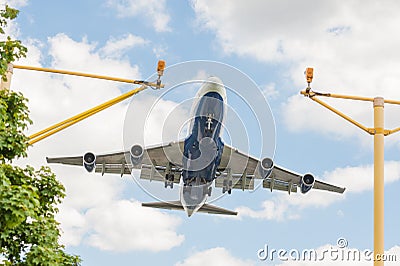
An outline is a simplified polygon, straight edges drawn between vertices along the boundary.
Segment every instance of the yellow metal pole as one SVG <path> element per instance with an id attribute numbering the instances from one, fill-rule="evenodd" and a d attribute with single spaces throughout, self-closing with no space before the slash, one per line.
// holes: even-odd
<path id="1" fill-rule="evenodd" d="M 143 85 L 138 88 L 121 95 L 113 99 L 79 114 L 72 117 L 54 125 L 47 128 L 28 137 L 30 138 L 29 144 L 33 144 L 64 129 L 78 122 L 99 112 L 107 108 L 128 98 L 134 95 L 147 88 L 147 86 Z"/>
<path id="2" fill-rule="evenodd" d="M 72 71 L 63 70 L 59 70 L 47 68 L 36 67 L 30 66 L 14 65 L 14 68 L 19 69 L 31 70 L 45 72 L 70 75 L 85 77 L 100 79 L 114 81 L 127 83 L 138 84 L 145 84 L 150 86 L 157 87 L 158 85 L 157 83 L 153 83 L 144 81 L 127 79 L 121 78 L 112 77 L 100 75 L 84 73 Z"/>
<path id="3" fill-rule="evenodd" d="M 374 112 L 374 127 L 375 131 L 374 138 L 374 260 L 374 266 L 383 266 L 385 262 L 376 259 L 381 258 L 384 253 L 384 99 L 381 97 L 376 97 L 373 102 Z"/>
<path id="4" fill-rule="evenodd" d="M 141 87 L 138 89 L 136 89 L 119 96 L 102 104 L 92 108 L 79 114 L 51 126 L 28 137 L 32 139 L 44 134 L 61 126 L 67 123 L 74 121 L 78 119 L 82 116 L 84 116 L 88 114 L 92 114 L 97 113 L 99 109 L 103 110 L 103 107 L 107 106 L 108 107 L 121 101 L 126 99 L 142 90 Z"/>
<path id="5" fill-rule="evenodd" d="M 330 93 L 320 93 L 312 91 L 303 90 L 303 91 L 299 92 L 303 95 L 311 98 L 315 96 L 327 97 L 334 98 L 345 99 L 363 101 L 368 101 L 373 102 L 374 100 L 375 99 L 370 97 L 366 97 L 351 95 L 346 95 Z M 400 105 L 400 101 L 396 100 L 384 99 L 384 103 Z"/>

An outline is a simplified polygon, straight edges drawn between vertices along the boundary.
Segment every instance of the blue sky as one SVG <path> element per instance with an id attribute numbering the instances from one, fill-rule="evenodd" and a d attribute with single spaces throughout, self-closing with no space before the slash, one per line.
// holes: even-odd
<path id="1" fill-rule="evenodd" d="M 276 129 L 275 163 L 300 173 L 312 172 L 320 179 L 348 188 L 343 196 L 315 191 L 305 195 L 289 195 L 281 192 L 258 189 L 254 192 L 233 191 L 232 195 L 217 201 L 217 205 L 239 210 L 239 219 L 197 214 L 188 219 L 184 213 L 144 209 L 139 203 L 154 200 L 141 190 L 131 177 L 87 174 L 83 168 L 51 167 L 67 188 L 67 196 L 60 208 L 58 218 L 64 233 L 62 239 L 69 252 L 81 255 L 84 265 L 223 265 L 268 265 L 257 258 L 257 251 L 266 244 L 273 249 L 321 249 L 330 245 L 335 246 L 337 238 L 346 237 L 350 248 L 373 249 L 373 138 L 298 93 L 306 86 L 303 72 L 307 66 L 315 67 L 313 89 L 331 92 L 400 99 L 400 60 L 398 31 L 400 4 L 393 0 L 379 5 L 373 1 L 303 1 L 296 3 L 289 1 L 152 1 L 136 0 L 40 1 L 17 0 L 8 2 L 22 11 L 7 33 L 22 40 L 29 48 L 28 57 L 17 64 L 73 70 L 134 79 L 146 78 L 154 74 L 157 61 L 164 58 L 169 66 L 191 60 L 210 60 L 230 65 L 248 75 L 265 95 L 274 116 Z M 23 92 L 28 98 L 34 124 L 28 132 L 34 132 L 127 91 L 131 87 L 117 83 L 31 72 L 15 69 L 11 88 Z M 31 147 L 28 158 L 18 163 L 42 165 L 46 156 L 80 155 L 89 150 L 100 153 L 124 149 L 125 116 L 130 104 L 141 115 L 161 92 L 145 91 L 133 100 L 114 107 Z M 400 257 L 400 216 L 397 201 L 400 186 L 399 135 L 386 137 L 385 202 L 385 249 Z M 371 128 L 373 115 L 372 104 L 326 99 L 331 103 Z M 177 99 L 167 97 L 162 99 L 149 123 L 150 132 L 144 132 L 154 143 L 159 139 L 156 133 L 169 111 L 178 107 Z M 386 106 L 386 128 L 398 127 L 399 107 Z M 250 150 L 257 150 L 259 143 L 250 131 Z M 185 110 L 177 108 L 176 121 L 187 119 Z M 310 265 L 276 260 L 268 264 L 285 265 Z M 167 134 L 176 135 L 173 123 L 165 129 Z M 179 98 L 192 97 L 191 92 L 181 92 Z M 231 108 L 244 112 L 233 100 Z M 140 122 L 134 119 L 128 122 L 134 125 Z M 321 265 L 334 265 L 330 260 Z"/>

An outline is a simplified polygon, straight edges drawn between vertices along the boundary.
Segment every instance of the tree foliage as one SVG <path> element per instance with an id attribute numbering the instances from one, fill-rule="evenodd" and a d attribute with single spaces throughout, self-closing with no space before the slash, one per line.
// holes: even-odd
<path id="1" fill-rule="evenodd" d="M 13 158 L 17 158 L 21 156 L 26 156 L 27 143 L 28 139 L 23 133 L 23 132 L 31 122 L 28 115 L 29 113 L 26 104 L 26 99 L 19 93 L 13 92 L 6 90 L 2 90 L 0 93 L 0 128 L 1 132 L 0 145 L 0 162 L 11 161 Z"/>
<path id="2" fill-rule="evenodd" d="M 16 60 L 26 56 L 27 48 L 23 46 L 19 40 L 12 40 L 10 36 L 7 36 L 5 41 L 0 42 L 0 72 L 3 80 L 5 81 L 7 80 L 5 75 L 7 68 L 8 63 L 16 61 Z M 8 21 L 15 19 L 18 15 L 19 11 L 10 7 L 6 5 L 5 9 L 0 11 L 0 34 L 3 35 L 5 34 L 4 28 L 8 25 Z"/>
<path id="3" fill-rule="evenodd" d="M 24 131 L 31 122 L 25 99 L 22 94 L 3 89 L 0 93 L 0 265 L 79 265 L 80 258 L 66 253 L 63 246 L 58 243 L 60 235 L 59 223 L 55 219 L 55 215 L 58 211 L 57 206 L 65 195 L 63 185 L 59 182 L 49 168 L 43 166 L 39 171 L 29 166 L 23 168 L 11 165 L 12 160 L 21 157 L 26 157 L 26 151 L 28 147 L 28 138 L 24 135 Z M 7 37 L 6 41 L 0 42 L 0 74 L 4 80 L 8 63 L 26 55 L 27 49 L 19 42 Z M 10 20 L 15 19 L 19 11 L 6 6 L 4 10 L 0 10 L 0 34 L 4 34 L 4 28 Z"/>

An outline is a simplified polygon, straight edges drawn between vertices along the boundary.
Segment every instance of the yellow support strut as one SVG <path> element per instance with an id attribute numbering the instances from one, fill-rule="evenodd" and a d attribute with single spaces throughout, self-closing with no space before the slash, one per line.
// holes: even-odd
<path id="1" fill-rule="evenodd" d="M 312 100 L 318 103 L 324 107 L 328 109 L 336 114 L 340 116 L 349 122 L 353 124 L 366 132 L 370 134 L 373 134 L 373 130 L 370 130 L 372 129 L 366 127 L 360 123 L 351 118 L 343 113 L 332 107 L 326 103 L 315 97 L 311 96 L 313 92 L 311 91 L 309 92 L 301 91 L 301 95 L 302 94 L 309 97 Z"/>
<path id="2" fill-rule="evenodd" d="M 113 99 L 79 114 L 74 116 L 59 123 L 53 125 L 49 127 L 28 137 L 30 138 L 29 144 L 33 144 L 64 129 L 81 121 L 101 111 L 134 95 L 146 89 L 147 87 L 146 85 L 142 85 L 142 86 L 138 88 L 121 95 Z"/>

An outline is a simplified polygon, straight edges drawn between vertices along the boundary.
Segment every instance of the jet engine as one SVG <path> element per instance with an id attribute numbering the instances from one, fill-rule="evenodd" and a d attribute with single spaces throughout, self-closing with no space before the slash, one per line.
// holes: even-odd
<path id="1" fill-rule="evenodd" d="M 130 150 L 130 157 L 132 165 L 136 166 L 140 164 L 141 164 L 142 158 L 143 158 L 144 150 L 142 146 L 137 144 L 135 145 L 133 145 Z"/>
<path id="2" fill-rule="evenodd" d="M 271 158 L 265 157 L 267 158 L 263 158 L 261 162 L 258 166 L 258 171 L 260 175 L 262 178 L 266 178 L 269 177 L 272 172 L 272 170 L 274 166 L 273 160 Z"/>
<path id="3" fill-rule="evenodd" d="M 313 186 L 315 182 L 315 179 L 313 175 L 309 174 L 306 174 L 302 177 L 300 187 L 301 191 L 303 194 L 308 192 Z"/>
<path id="4" fill-rule="evenodd" d="M 83 164 L 85 168 L 88 172 L 92 172 L 95 168 L 96 158 L 95 154 L 91 152 L 88 152 L 84 154 L 83 159 Z"/>

